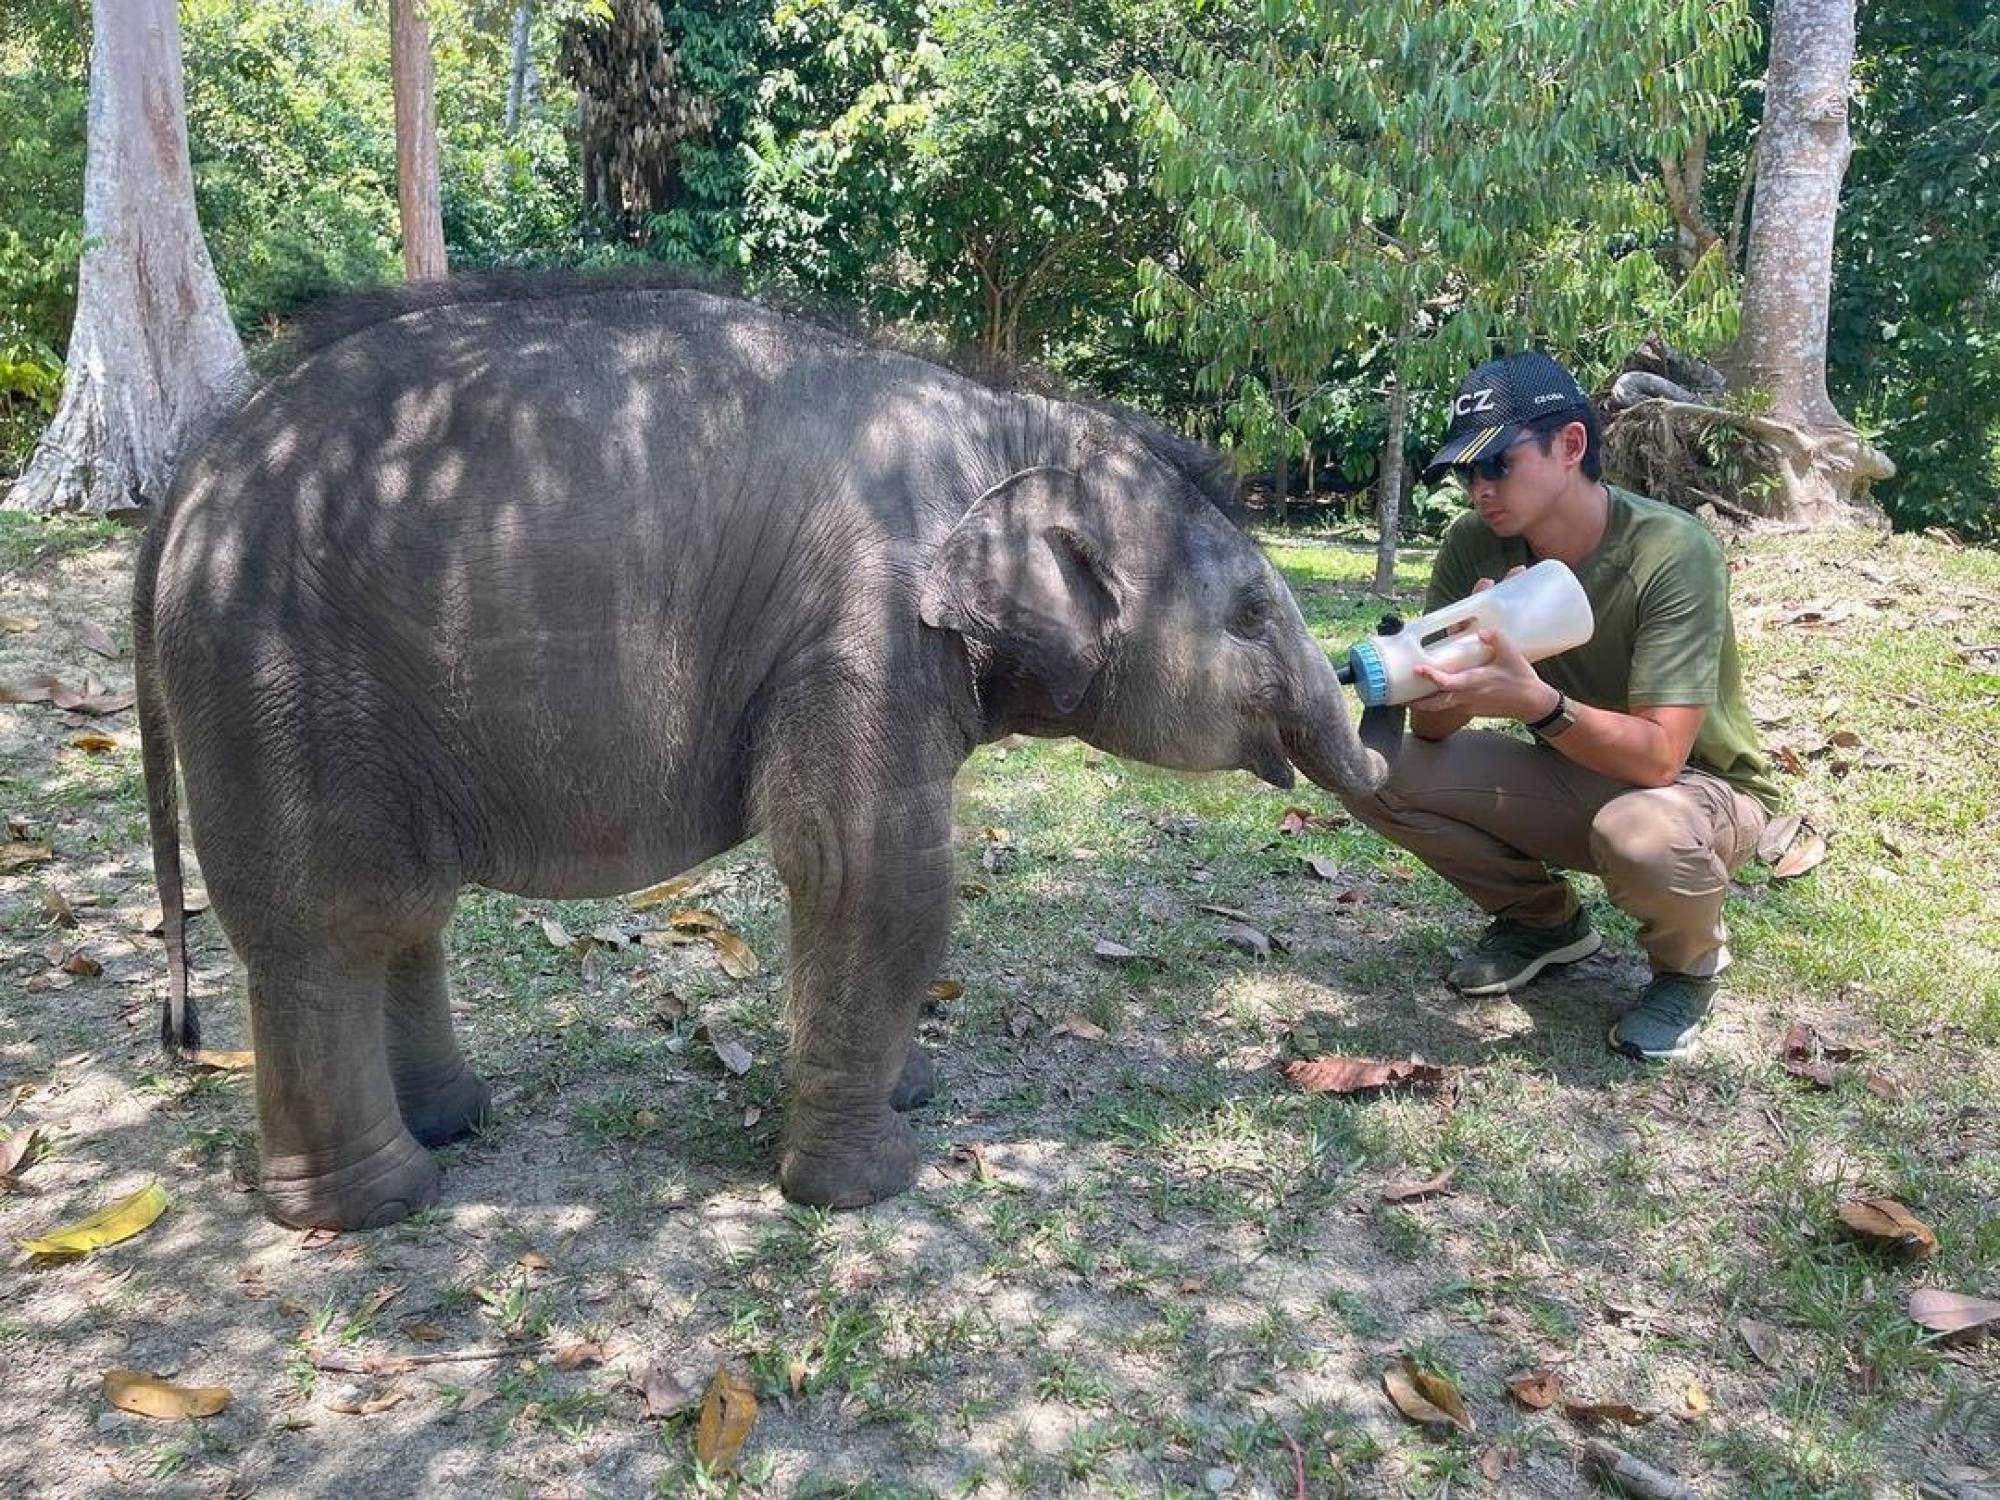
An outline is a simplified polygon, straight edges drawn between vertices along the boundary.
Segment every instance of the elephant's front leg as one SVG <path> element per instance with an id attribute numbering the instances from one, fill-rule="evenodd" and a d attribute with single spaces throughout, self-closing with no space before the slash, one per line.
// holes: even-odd
<path id="1" fill-rule="evenodd" d="M 916 1153 L 912 1131 L 893 1106 L 911 1103 L 904 1082 L 923 992 L 942 958 L 951 919 L 950 781 L 944 780 L 855 798 L 843 806 L 825 806 L 772 828 L 773 854 L 791 895 L 791 1101 L 780 1166 L 781 1188 L 794 1201 L 849 1208 L 905 1191 L 915 1175 Z"/>

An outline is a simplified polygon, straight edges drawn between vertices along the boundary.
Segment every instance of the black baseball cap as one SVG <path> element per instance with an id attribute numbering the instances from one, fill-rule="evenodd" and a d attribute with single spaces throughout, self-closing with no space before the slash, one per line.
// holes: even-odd
<path id="1" fill-rule="evenodd" d="M 1434 485 L 1448 468 L 1501 452 L 1516 440 L 1527 423 L 1558 412 L 1588 410 L 1588 400 L 1574 376 L 1556 360 L 1538 351 L 1528 350 L 1501 356 L 1478 367 L 1460 384 L 1452 402 L 1452 414 L 1445 443 L 1424 469 L 1424 482 Z"/>

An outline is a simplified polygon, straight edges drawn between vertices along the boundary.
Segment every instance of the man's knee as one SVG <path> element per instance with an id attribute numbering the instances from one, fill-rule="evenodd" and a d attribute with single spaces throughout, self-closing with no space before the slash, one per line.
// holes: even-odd
<path id="1" fill-rule="evenodd" d="M 1695 817 L 1674 788 L 1627 792 L 1605 803 L 1593 817 L 1589 838 L 1593 862 L 1614 896 L 1650 893 L 1683 897 L 1706 895 L 1727 876 L 1715 849 L 1712 830 Z"/>

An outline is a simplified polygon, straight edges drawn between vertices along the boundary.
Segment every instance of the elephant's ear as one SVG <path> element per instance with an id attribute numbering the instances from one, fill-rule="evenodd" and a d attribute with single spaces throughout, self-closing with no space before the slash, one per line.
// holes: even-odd
<path id="1" fill-rule="evenodd" d="M 1079 475 L 1061 468 L 1043 467 L 1019 471 L 980 496 L 938 550 L 924 577 L 919 606 L 923 623 L 985 642 L 1021 666 L 1040 684 L 1060 713 L 1073 712 L 1106 659 L 1117 610 L 1116 580 L 1105 555 L 1100 529 Z"/>

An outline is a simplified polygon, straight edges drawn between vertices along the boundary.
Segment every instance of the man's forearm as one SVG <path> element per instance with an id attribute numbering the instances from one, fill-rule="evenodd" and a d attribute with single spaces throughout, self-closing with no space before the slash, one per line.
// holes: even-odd
<path id="1" fill-rule="evenodd" d="M 1602 775 L 1640 787 L 1671 786 L 1685 766 L 1685 756 L 1662 726 L 1637 716 L 1570 701 L 1574 723 L 1558 737 L 1547 742 L 1567 758 Z"/>

